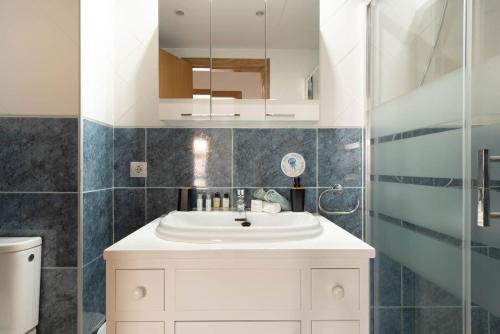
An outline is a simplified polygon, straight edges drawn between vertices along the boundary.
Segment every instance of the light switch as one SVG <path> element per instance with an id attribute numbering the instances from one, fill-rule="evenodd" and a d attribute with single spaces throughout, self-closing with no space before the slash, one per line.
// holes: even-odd
<path id="1" fill-rule="evenodd" d="M 147 177 L 147 162 L 131 162 L 130 165 L 130 177 L 135 178 L 143 178 Z"/>

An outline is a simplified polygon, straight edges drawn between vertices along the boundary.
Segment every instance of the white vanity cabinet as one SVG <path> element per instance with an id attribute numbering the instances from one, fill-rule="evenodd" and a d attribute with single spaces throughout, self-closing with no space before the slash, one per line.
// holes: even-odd
<path id="1" fill-rule="evenodd" d="M 313 239 L 286 243 L 194 244 L 170 242 L 156 237 L 154 233 L 157 223 L 153 222 L 109 248 L 105 252 L 106 266 L 107 334 L 286 334 L 369 334 L 369 259 L 374 256 L 374 249 L 329 222 L 322 235 Z"/>

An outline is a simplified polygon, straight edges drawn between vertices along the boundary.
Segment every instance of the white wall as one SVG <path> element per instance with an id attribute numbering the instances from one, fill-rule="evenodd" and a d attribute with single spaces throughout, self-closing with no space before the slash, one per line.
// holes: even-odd
<path id="1" fill-rule="evenodd" d="M 159 120 L 158 111 L 159 107 L 158 68 L 158 0 L 115 0 L 114 59 L 115 64 L 114 71 L 114 121 L 116 126 L 151 126 L 164 125 Z"/>
<path id="2" fill-rule="evenodd" d="M 114 98 L 113 100 L 114 84 L 114 11 L 114 0 L 86 0 L 81 2 L 81 113 L 83 117 L 108 124 L 113 126 Z"/>
<path id="3" fill-rule="evenodd" d="M 333 127 L 356 127 L 363 126 L 364 105 L 365 39 L 366 6 L 363 0 L 321 0 L 321 39 L 320 43 L 321 95 L 321 120 L 316 126 Z M 115 99 L 114 118 L 116 126 L 166 126 L 159 120 L 158 107 L 157 67 L 158 61 L 158 7 L 157 0 L 120 0 L 118 16 L 115 26 L 115 76 L 114 95 Z"/>
<path id="4" fill-rule="evenodd" d="M 365 48 L 366 9 L 365 0 L 320 0 L 320 7 L 320 91 L 321 97 L 320 102 L 321 126 L 350 127 L 364 126 L 365 74 Z"/>
<path id="5" fill-rule="evenodd" d="M 79 4 L 79 0 L 61 0 L 39 1 L 17 0 L 1 0 L 0 5 L 0 115 L 34 115 L 75 116 L 79 114 L 79 63 L 80 59 L 79 48 Z"/>

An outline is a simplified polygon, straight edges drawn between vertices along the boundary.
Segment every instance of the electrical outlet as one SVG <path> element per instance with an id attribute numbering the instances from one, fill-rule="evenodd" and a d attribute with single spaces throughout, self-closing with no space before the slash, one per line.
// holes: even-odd
<path id="1" fill-rule="evenodd" d="M 130 165 L 130 177 L 135 178 L 143 178 L 147 177 L 147 162 L 131 162 Z"/>

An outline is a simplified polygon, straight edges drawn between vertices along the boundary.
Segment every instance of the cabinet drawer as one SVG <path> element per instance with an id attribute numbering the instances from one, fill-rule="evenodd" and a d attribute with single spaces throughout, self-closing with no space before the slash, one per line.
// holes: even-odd
<path id="1" fill-rule="evenodd" d="M 164 322 L 116 322 L 116 334 L 164 334 Z"/>
<path id="2" fill-rule="evenodd" d="M 360 334 L 360 329 L 359 322 L 355 321 L 312 321 L 312 334 Z"/>
<path id="3" fill-rule="evenodd" d="M 301 279 L 300 270 L 296 269 L 209 269 L 205 270 L 189 269 L 176 270 L 175 278 L 176 282 L 175 293 L 176 309 L 181 310 L 283 310 L 300 309 L 301 297 Z"/>
<path id="4" fill-rule="evenodd" d="M 359 313 L 360 307 L 359 269 L 312 269 L 312 306 L 313 310 L 318 311 L 327 310 L 333 313 L 337 317 L 357 317 Z"/>
<path id="5" fill-rule="evenodd" d="M 262 322 L 176 322 L 175 327 L 175 334 L 255 334 L 300 334 L 300 322 L 296 321 L 282 322 L 267 322 Z"/>
<path id="6" fill-rule="evenodd" d="M 116 283 L 115 287 L 116 291 L 116 311 L 164 311 L 164 270 L 158 269 L 154 270 L 116 270 Z"/>

